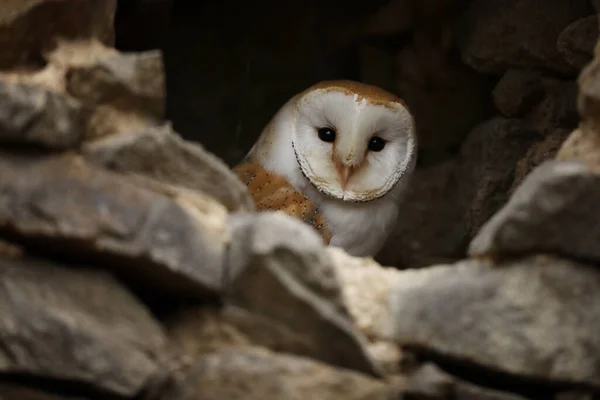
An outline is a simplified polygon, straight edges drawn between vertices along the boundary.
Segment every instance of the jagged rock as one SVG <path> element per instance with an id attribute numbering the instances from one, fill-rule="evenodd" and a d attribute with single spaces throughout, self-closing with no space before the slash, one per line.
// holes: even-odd
<path id="1" fill-rule="evenodd" d="M 134 396 L 160 370 L 161 356 L 165 350 L 166 337 L 147 309 L 109 274 L 103 271 L 87 268 L 66 268 L 41 259 L 0 257 L 0 273 L 2 280 L 0 293 L 0 372 L 76 382 L 90 386 L 102 392 L 125 396 Z"/>
<path id="2" fill-rule="evenodd" d="M 558 38 L 557 45 L 557 49 L 564 57 L 567 62 L 572 66 L 578 69 L 582 69 L 586 64 L 592 60 L 595 45 L 598 38 L 598 23 L 599 25 L 598 15 L 594 14 L 576 21 L 567 26 Z"/>
<path id="3" fill-rule="evenodd" d="M 595 57 L 582 71 L 578 79 L 579 96 L 578 97 L 578 110 L 582 120 L 592 124 L 595 126 L 600 126 L 600 85 L 597 83 L 600 82 L 600 57 Z"/>
<path id="4" fill-rule="evenodd" d="M 513 0 L 472 1 L 466 13 L 465 31 L 466 35 L 461 45 L 463 61 L 478 71 L 484 73 L 501 74 L 510 68 L 537 68 L 563 73 L 576 74 L 577 70 L 567 63 L 557 49 L 557 40 L 562 31 L 572 22 L 592 14 L 593 11 L 587 1 L 575 0 L 548 0 L 542 5 L 537 2 Z"/>
<path id="5" fill-rule="evenodd" d="M 401 272 L 395 268 L 389 267 L 383 267 L 370 257 L 354 257 L 349 255 L 341 249 L 334 247 L 327 247 L 328 252 L 332 259 L 341 285 L 343 299 L 356 326 L 369 340 L 368 349 L 370 355 L 377 363 L 387 376 L 398 373 L 402 356 L 397 346 L 378 337 L 378 325 L 380 320 L 386 317 L 388 310 L 387 302 L 389 293 L 393 287 L 395 280 L 401 278 Z"/>
<path id="6" fill-rule="evenodd" d="M 543 135 L 547 135 L 559 128 L 563 128 L 574 129 L 577 125 L 579 118 L 577 107 L 577 85 L 571 81 L 558 81 L 553 84 L 547 85 L 544 97 L 525 118 L 527 126 L 535 130 Z"/>
<path id="7" fill-rule="evenodd" d="M 203 400 L 216 399 L 239 400 L 295 400 L 308 399 L 331 400 L 343 399 L 352 400 L 390 400 L 392 390 L 382 382 L 354 372 L 334 368 L 312 360 L 291 355 L 276 354 L 268 351 L 255 348 L 256 349 L 228 349 L 204 354 L 190 370 L 182 381 L 179 388 L 165 396 L 163 400 Z"/>
<path id="8" fill-rule="evenodd" d="M 509 193 L 512 193 L 517 188 L 531 171 L 539 165 L 548 160 L 554 158 L 563 143 L 570 133 L 570 130 L 559 128 L 545 138 L 531 146 L 523 158 L 517 163 L 515 171 L 515 178 Z"/>
<path id="9" fill-rule="evenodd" d="M 496 255 L 519 254 L 531 252 L 547 252 L 600 261 L 600 250 L 597 244 L 600 239 L 600 221 L 595 217 L 600 198 L 600 176 L 586 169 L 584 165 L 575 161 L 553 161 L 544 163 L 531 172 L 515 192 L 507 204 L 484 225 L 470 244 L 469 251 L 470 255 Z"/>
<path id="10" fill-rule="evenodd" d="M 95 38 L 102 42 L 111 45 L 114 41 L 114 31 L 113 24 L 117 1 L 113 0 L 4 0 L 0 5 L 0 47 L 3 51 L 0 57 L 0 69 L 7 69 L 15 66 L 32 65 L 39 65 L 44 53 L 52 49 L 56 44 L 56 37 L 73 38 Z"/>
<path id="11" fill-rule="evenodd" d="M 426 351 L 432 358 L 438 355 L 458 366 L 465 364 L 512 374 L 518 379 L 527 378 L 600 387 L 598 368 L 600 361 L 600 337 L 596 334 L 600 320 L 600 272 L 597 268 L 557 258 L 538 256 L 516 260 L 498 265 L 488 261 L 468 260 L 452 265 L 435 266 L 425 269 L 404 271 L 391 293 L 389 307 L 393 317 L 382 322 L 381 334 L 415 351 Z"/>
<path id="12" fill-rule="evenodd" d="M 83 153 L 85 157 L 112 170 L 142 175 L 170 185 L 176 185 L 206 193 L 218 200 L 230 211 L 248 211 L 254 208 L 252 199 L 246 188 L 234 173 L 219 158 L 208 152 L 199 144 L 185 141 L 167 125 L 125 135 L 113 136 L 88 143 L 83 147 Z"/>
<path id="13" fill-rule="evenodd" d="M 117 108 L 149 115 L 161 120 L 164 113 L 165 93 L 162 54 L 158 49 L 152 51 L 133 53 L 108 53 L 105 57 L 101 57 L 88 64 L 72 66 L 67 73 L 66 88 L 70 94 L 89 103 L 102 104 L 110 104 Z"/>
<path id="14" fill-rule="evenodd" d="M 88 112 L 79 101 L 66 94 L 49 90 L 39 86 L 23 83 L 4 82 L 0 79 L 0 128 L 0 143 L 21 145 L 25 144 L 41 146 L 51 149 L 59 150 L 77 147 L 82 140 L 88 116 Z"/>
<path id="15" fill-rule="evenodd" d="M 466 382 L 456 378 L 444 372 L 435 365 L 436 364 L 428 363 L 419 368 L 406 379 L 406 388 L 402 389 L 402 394 L 406 397 L 417 399 L 438 400 L 445 400 L 449 399 L 460 400 L 526 400 L 523 397 L 509 393 L 480 387 Z"/>
<path id="16" fill-rule="evenodd" d="M 538 104 L 543 98 L 545 90 L 545 78 L 537 71 L 525 69 L 509 69 L 502 77 L 495 87 L 492 93 L 494 104 L 499 111 L 504 115 L 508 117 L 518 117 L 523 115 L 532 109 L 534 105 Z"/>
<path id="17" fill-rule="evenodd" d="M 311 349 L 310 354 L 303 354 L 334 365 L 378 376 L 380 372 L 366 352 L 366 340 L 355 328 L 343 300 L 336 271 L 319 237 L 313 229 L 294 218 L 278 212 L 264 212 L 256 214 L 236 215 L 231 221 L 231 234 L 226 275 L 228 291 L 234 304 L 282 323 L 302 336 Z"/>
<path id="18" fill-rule="evenodd" d="M 574 160 L 585 163 L 589 169 L 596 172 L 600 172 L 600 136 L 593 123 L 581 123 L 578 129 L 574 130 L 563 143 L 556 156 L 556 160 L 567 161 L 572 161 Z"/>
<path id="19" fill-rule="evenodd" d="M 145 284 L 163 293 L 199 298 L 218 292 L 221 287 L 223 255 L 227 239 L 226 226 L 226 211 L 220 204 L 205 197 L 201 208 L 184 198 L 173 199 L 135 186 L 124 177 L 89 165 L 81 157 L 70 154 L 55 156 L 22 156 L 0 153 L 0 235 L 14 237 L 28 246 L 33 246 L 46 253 L 59 253 L 67 249 L 71 256 L 77 255 L 91 261 L 109 260 L 106 265 L 118 273 L 133 279 L 136 284 Z"/>

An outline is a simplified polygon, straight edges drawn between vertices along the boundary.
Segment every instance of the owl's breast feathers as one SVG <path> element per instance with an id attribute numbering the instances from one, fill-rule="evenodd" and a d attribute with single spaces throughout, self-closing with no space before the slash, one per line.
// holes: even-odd
<path id="1" fill-rule="evenodd" d="M 331 235 L 326 226 L 324 217 L 308 199 L 300 193 L 284 178 L 267 170 L 257 163 L 246 162 L 235 167 L 233 170 L 244 184 L 248 187 L 249 192 L 253 198 L 258 211 L 281 211 L 289 215 L 300 219 L 306 223 L 313 226 L 319 233 L 327 245 L 331 239 Z"/>

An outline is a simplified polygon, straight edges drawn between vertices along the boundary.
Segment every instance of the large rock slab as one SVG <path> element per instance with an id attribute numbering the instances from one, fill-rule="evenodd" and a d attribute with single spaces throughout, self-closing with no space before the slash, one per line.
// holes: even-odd
<path id="1" fill-rule="evenodd" d="M 366 340 L 355 327 L 344 303 L 336 271 L 317 233 L 310 227 L 290 216 L 277 212 L 265 212 L 256 214 L 236 215 L 231 221 L 232 240 L 229 249 L 226 275 L 228 292 L 234 304 L 278 321 L 301 335 L 310 347 L 310 352 L 302 354 L 337 366 L 356 370 L 369 374 L 380 375 L 379 369 L 368 355 L 366 348 Z"/>
<path id="2" fill-rule="evenodd" d="M 202 356 L 190 370 L 178 389 L 164 396 L 163 400 L 203 400 L 216 399 L 239 400 L 301 400 L 305 399 L 334 400 L 342 399 L 353 400 L 388 400 L 392 398 L 392 389 L 382 382 L 351 371 L 335 369 L 330 366 L 305 358 L 289 355 L 277 354 L 255 348 L 247 349 L 227 349 L 208 353 Z"/>
<path id="3" fill-rule="evenodd" d="M 0 79 L 0 129 L 0 143 L 7 144 L 40 146 L 48 149 L 61 150 L 77 147 L 84 136 L 87 120 L 89 114 L 83 105 L 76 99 L 68 95 L 31 84 L 14 82 L 5 82 Z"/>
<path id="4" fill-rule="evenodd" d="M 67 268 L 38 259 L 0 257 L 0 286 L 0 372 L 4 373 L 74 382 L 87 385 L 101 392 L 111 393 L 125 397 L 133 396 L 160 371 L 162 355 L 166 348 L 166 337 L 145 306 L 107 272 L 88 268 Z"/>
<path id="5" fill-rule="evenodd" d="M 466 14 L 465 38 L 462 44 L 462 57 L 464 61 L 478 71 L 484 73 L 501 74 L 510 68 L 518 67 L 537 68 L 563 73 L 576 74 L 577 70 L 566 62 L 563 56 L 557 49 L 557 41 L 561 33 L 570 23 L 594 13 L 587 1 L 573 0 L 550 0 L 540 3 L 532 1 L 510 0 L 472 1 Z"/>
<path id="6" fill-rule="evenodd" d="M 205 150 L 200 144 L 185 141 L 167 125 L 125 135 L 112 136 L 86 144 L 83 150 L 85 157 L 112 170 L 142 175 L 172 185 L 177 185 L 209 194 L 223 204 L 229 211 L 240 210 L 250 210 L 254 208 L 253 201 L 246 188 L 234 173 L 219 158 Z"/>
<path id="7" fill-rule="evenodd" d="M 469 246 L 469 254 L 500 256 L 538 252 L 547 252 L 596 261 L 600 261 L 600 218 L 597 218 L 597 208 L 600 203 L 600 175 L 591 172 L 581 163 L 574 161 L 547 161 L 530 173 L 516 190 L 506 205 L 487 222 L 478 233 Z"/>
<path id="8" fill-rule="evenodd" d="M 446 361 L 458 364 L 469 364 L 526 378 L 575 384 L 584 384 L 600 389 L 600 338 L 597 333 L 600 328 L 600 271 L 597 267 L 583 265 L 557 258 L 538 256 L 495 265 L 486 261 L 468 260 L 452 265 L 437 266 L 422 270 L 404 271 L 391 293 L 389 303 L 391 318 L 383 321 L 381 333 L 402 345 L 418 351 L 427 351 L 430 357 L 443 356 Z"/>
<path id="9" fill-rule="evenodd" d="M 0 5 L 0 46 L 3 50 L 0 56 L 0 69 L 7 69 L 14 66 L 41 64 L 43 53 L 53 48 L 56 44 L 55 37 L 73 38 L 93 38 L 110 45 L 114 42 L 114 16 L 117 4 L 117 0 L 3 0 Z"/>
<path id="10" fill-rule="evenodd" d="M 90 165 L 77 155 L 39 156 L 30 157 L 1 153 L 0 158 L 0 235 L 14 237 L 29 246 L 35 247 L 40 251 L 64 258 L 64 251 L 68 251 L 70 257 L 76 256 L 94 262 L 106 261 L 106 265 L 139 285 L 150 287 L 163 293 L 200 298 L 217 293 L 221 287 L 223 256 L 227 240 L 226 225 L 226 211 L 220 204 L 207 198 L 199 206 L 184 198 L 175 199 L 135 186 L 126 178 Z"/>

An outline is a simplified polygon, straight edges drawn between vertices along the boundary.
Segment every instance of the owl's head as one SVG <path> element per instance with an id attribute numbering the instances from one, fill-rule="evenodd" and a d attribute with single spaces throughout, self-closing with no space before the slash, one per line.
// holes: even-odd
<path id="1" fill-rule="evenodd" d="M 330 81 L 318 83 L 297 96 L 294 110 L 292 140 L 295 154 L 303 174 L 319 191 L 327 195 L 344 201 L 363 202 L 380 198 L 389 192 L 405 177 L 411 175 L 416 159 L 416 137 L 414 120 L 406 105 L 397 97 L 377 87 L 353 81 Z"/>

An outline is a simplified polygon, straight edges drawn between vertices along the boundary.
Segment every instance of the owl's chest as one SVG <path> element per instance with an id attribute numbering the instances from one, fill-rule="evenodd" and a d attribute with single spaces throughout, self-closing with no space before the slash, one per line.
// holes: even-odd
<path id="1" fill-rule="evenodd" d="M 391 202 L 367 203 L 344 203 L 324 200 L 318 208 L 326 220 L 328 228 L 332 234 L 331 245 L 343 248 L 350 254 L 356 256 L 373 256 L 380 250 L 396 224 L 397 212 L 397 206 Z"/>

